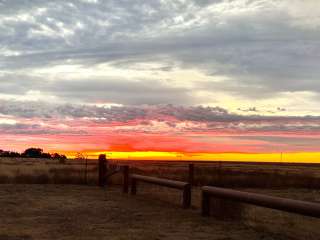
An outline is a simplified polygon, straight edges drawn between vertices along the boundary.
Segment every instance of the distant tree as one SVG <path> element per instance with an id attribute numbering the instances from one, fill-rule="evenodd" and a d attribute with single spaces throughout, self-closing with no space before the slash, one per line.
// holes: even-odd
<path id="1" fill-rule="evenodd" d="M 60 163 L 64 164 L 66 161 L 67 157 L 65 155 L 56 153 L 54 153 L 50 156 L 54 159 L 57 160 L 59 160 L 59 164 Z"/>
<path id="2" fill-rule="evenodd" d="M 41 156 L 41 158 L 50 159 L 51 159 L 51 154 L 47 153 L 42 153 Z"/>
<path id="3" fill-rule="evenodd" d="M 19 157 L 21 156 L 20 153 L 16 152 L 6 151 L 1 150 L 0 153 L 0 157 L 8 157 L 12 158 L 15 157 Z"/>
<path id="4" fill-rule="evenodd" d="M 65 155 L 57 153 L 54 153 L 51 155 L 53 159 L 66 159 L 67 157 Z"/>
<path id="5" fill-rule="evenodd" d="M 52 156 L 53 159 L 59 159 L 61 157 L 60 154 L 56 153 L 53 153 Z"/>
<path id="6" fill-rule="evenodd" d="M 9 156 L 12 157 L 21 157 L 21 154 L 17 152 L 9 152 Z"/>
<path id="7" fill-rule="evenodd" d="M 28 148 L 22 153 L 21 154 L 17 152 L 9 151 L 5 151 L 0 149 L 0 157 L 19 158 L 17 157 L 32 158 L 37 158 L 54 159 L 59 160 L 60 163 L 65 162 L 67 158 L 66 156 L 62 154 L 54 153 L 52 154 L 43 152 L 43 149 L 39 148 Z"/>
<path id="8" fill-rule="evenodd" d="M 41 158 L 43 154 L 43 149 L 39 148 L 29 148 L 25 150 L 23 154 L 23 156 L 31 158 Z"/>

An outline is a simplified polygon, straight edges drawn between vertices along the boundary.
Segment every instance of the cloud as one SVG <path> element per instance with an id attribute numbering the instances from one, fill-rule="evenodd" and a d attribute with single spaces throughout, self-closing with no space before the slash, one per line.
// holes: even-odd
<path id="1" fill-rule="evenodd" d="M 220 134 L 250 134 L 255 133 L 274 134 L 278 133 L 283 134 L 320 134 L 320 118 L 308 116 L 301 117 L 287 116 L 243 115 L 230 112 L 220 107 L 194 107 L 167 105 L 117 106 L 109 106 L 66 104 L 59 104 L 34 102 L 4 101 L 2 99 L 0 106 L 0 116 L 6 117 L 3 123 L 7 124 L 7 121 L 15 123 L 14 128 L 19 130 L 20 123 L 30 122 L 28 126 L 46 128 L 53 128 L 57 125 L 64 123 L 62 127 L 79 130 L 99 132 L 99 129 L 104 129 L 103 131 L 135 133 L 136 132 L 147 132 L 152 133 L 169 132 L 177 134 L 186 133 Z"/>
<path id="2" fill-rule="evenodd" d="M 320 37 L 319 2 L 315 0 L 302 1 L 237 0 L 233 1 L 221 0 L 150 1 L 134 0 L 86 1 L 66 0 L 48 1 L 34 0 L 26 1 L 0 1 L 0 120 L 0 130 L 9 136 L 32 134 L 34 139 L 50 135 L 50 144 L 55 144 L 55 135 L 76 135 L 70 141 L 76 141 L 76 137 L 83 136 L 82 145 L 92 139 L 95 148 L 97 139 L 106 138 L 114 134 L 124 135 L 119 141 L 131 136 L 141 135 L 141 140 L 131 149 L 143 149 L 140 145 L 154 149 L 153 143 L 143 143 L 145 135 L 170 136 L 168 141 L 163 137 L 163 146 L 179 140 L 176 136 L 184 136 L 188 139 L 183 149 L 192 149 L 200 136 L 213 141 L 203 149 L 214 149 L 213 143 L 218 144 L 218 139 L 211 140 L 213 136 L 220 136 L 219 140 L 229 141 L 221 136 L 257 136 L 257 139 L 244 139 L 242 144 L 252 144 L 252 148 L 258 148 L 264 144 L 271 149 L 277 143 L 281 144 L 285 140 L 272 138 L 268 136 L 301 136 L 301 142 L 306 135 L 319 134 L 320 121 L 317 111 L 319 103 L 320 86 L 319 77 Z M 287 144 L 300 148 L 294 141 Z M 266 136 L 263 140 L 258 136 Z"/>
<path id="3" fill-rule="evenodd" d="M 150 104 L 159 104 L 175 102 L 177 104 L 187 104 L 191 102 L 186 89 L 171 87 L 159 81 L 147 80 L 134 81 L 118 80 L 109 79 L 105 81 L 101 80 L 90 80 L 56 81 L 42 90 L 67 99 L 77 99 L 86 100 L 90 102 L 99 101 L 113 102 L 123 104 L 134 105 L 147 103 Z"/>
<path id="4" fill-rule="evenodd" d="M 220 107 L 194 107 L 167 105 L 119 106 L 46 103 L 35 101 L 31 102 L 0 100 L 0 129 L 3 137 L 0 142 L 3 146 L 7 146 L 6 139 L 10 139 L 13 147 L 25 148 L 30 143 L 52 149 L 67 149 L 78 150 L 82 149 L 136 151 L 173 151 L 196 152 L 202 151 L 206 152 L 215 151 L 253 151 L 266 152 L 279 151 L 316 151 L 318 147 L 318 140 L 320 133 L 320 118 L 313 116 L 296 117 L 290 116 L 243 115 L 230 112 Z"/>
<path id="5" fill-rule="evenodd" d="M 100 118 L 104 119 L 107 121 L 121 121 L 125 122 L 134 119 L 138 118 L 142 118 L 146 115 L 144 109 L 132 107 L 116 107 L 108 108 L 93 106 L 84 105 L 68 104 L 56 104 L 43 102 L 33 101 L 26 102 L 5 100 L 0 100 L 0 115 L 4 115 L 19 118 L 26 118 L 30 119 L 34 118 L 47 119 L 53 119 L 76 118 L 93 118 L 91 119 Z"/>
<path id="6" fill-rule="evenodd" d="M 153 1 L 147 2 L 136 0 L 129 3 L 125 1 L 90 2 L 68 1 L 57 1 L 53 4 L 49 2 L 33 1 L 27 4 L 20 4 L 16 1 L 3 2 L 1 22 L 2 31 L 0 37 L 1 47 L 20 54 L 0 57 L 0 66 L 9 71 L 26 68 L 37 69 L 42 67 L 73 63 L 77 63 L 87 67 L 107 63 L 118 68 L 152 60 L 171 63 L 182 69 L 196 69 L 210 76 L 223 77 L 227 80 L 218 82 L 208 81 L 203 83 L 194 78 L 194 91 L 221 91 L 251 98 L 271 98 L 276 94 L 286 92 L 320 92 L 318 63 L 320 34 L 316 29 L 320 26 L 319 15 L 313 11 L 311 15 L 304 14 L 305 10 L 310 11 L 320 5 L 314 0 L 303 6 L 297 1 L 284 1 L 280 2 L 266 1 L 179 1 L 175 2 L 161 1 Z M 150 97 L 138 99 L 132 98 L 132 102 L 148 104 L 152 103 Z M 181 94 L 177 94 L 177 100 L 169 94 L 167 102 L 181 102 Z M 78 94 L 80 98 L 86 99 L 87 94 L 76 93 L 77 87 L 73 93 L 64 93 L 72 97 Z M 156 92 L 152 88 L 150 94 L 155 96 L 154 104 L 162 102 Z M 128 85 L 136 95 L 140 93 L 129 83 Z M 121 83 L 113 82 L 113 87 L 118 88 Z M 26 80 L 21 79 L 19 84 L 23 85 Z M 126 80 L 116 80 L 126 85 Z M 74 79 L 74 85 L 82 84 Z M 118 101 L 117 95 L 110 95 Z M 148 81 L 144 79 L 135 79 L 139 81 Z M 149 92 L 148 87 L 145 92 Z"/>
<path id="7" fill-rule="evenodd" d="M 184 104 L 188 104 L 192 103 L 192 97 L 188 94 L 188 89 L 181 87 L 173 87 L 161 80 L 132 80 L 103 78 L 97 79 L 57 79 L 53 81 L 44 80 L 38 77 L 34 77 L 26 75 L 7 74 L 3 74 L 0 78 L 0 81 L 4 82 L 0 86 L 0 93 L 12 95 L 25 95 L 31 91 L 40 93 L 43 95 L 53 96 L 66 101 L 78 101 L 86 103 L 106 102 L 122 104 L 135 105 L 148 103 L 149 104 L 164 104 L 169 103 Z"/>

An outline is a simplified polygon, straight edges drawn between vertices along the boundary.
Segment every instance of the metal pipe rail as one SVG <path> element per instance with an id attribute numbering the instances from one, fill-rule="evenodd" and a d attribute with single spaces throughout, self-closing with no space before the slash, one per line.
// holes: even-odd
<path id="1" fill-rule="evenodd" d="M 191 204 L 191 184 L 186 182 L 178 181 L 171 180 L 153 177 L 145 176 L 136 174 L 132 174 L 131 176 L 130 174 L 131 180 L 131 193 L 132 195 L 136 195 L 137 191 L 137 182 L 139 181 L 153 184 L 181 190 L 183 191 L 183 208 L 189 208 Z"/>
<path id="2" fill-rule="evenodd" d="M 252 193 L 223 188 L 214 187 L 208 186 L 204 186 L 202 189 L 202 216 L 210 216 L 210 197 L 214 197 L 222 199 L 227 199 L 240 202 L 254 205 L 268 208 L 275 209 L 298 214 L 320 218 L 320 204 L 316 203 L 303 201 L 284 198 L 269 196 L 261 194 Z"/>

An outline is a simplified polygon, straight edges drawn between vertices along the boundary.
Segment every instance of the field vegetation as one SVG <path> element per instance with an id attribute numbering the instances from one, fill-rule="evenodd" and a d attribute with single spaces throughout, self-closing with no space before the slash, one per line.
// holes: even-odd
<path id="1" fill-rule="evenodd" d="M 245 191 L 261 193 L 270 195 L 316 202 L 320 202 L 320 166 L 316 164 L 312 165 L 306 164 L 288 164 L 217 162 L 206 163 L 200 162 L 195 164 L 195 183 L 192 196 L 192 208 L 199 213 L 200 203 L 200 186 L 209 185 L 240 189 Z M 12 184 L 18 184 L 25 187 L 27 192 L 28 185 L 22 184 L 69 184 L 69 188 L 79 189 L 74 185 L 97 185 L 98 167 L 97 160 L 88 160 L 84 158 L 62 161 L 55 159 L 31 158 L 9 158 L 1 157 L 0 162 L 0 182 L 5 186 Z M 269 239 L 282 239 L 278 236 L 283 236 L 287 239 L 318 239 L 320 228 L 320 220 L 282 212 L 231 202 L 215 200 L 212 204 L 213 214 L 220 221 L 244 223 L 260 232 L 276 234 L 278 237 Z M 124 161 L 109 160 L 109 164 L 130 165 L 130 172 L 177 180 L 188 181 L 188 162 L 182 162 L 125 161 Z M 138 198 L 148 202 L 159 201 L 166 204 L 162 205 L 179 207 L 181 196 L 177 191 L 164 188 L 141 184 L 138 190 Z M 122 184 L 122 174 L 116 174 L 108 180 L 109 186 L 116 186 Z M 132 207 L 129 203 L 124 207 L 129 209 Z M 166 212 L 166 206 L 161 210 Z"/>

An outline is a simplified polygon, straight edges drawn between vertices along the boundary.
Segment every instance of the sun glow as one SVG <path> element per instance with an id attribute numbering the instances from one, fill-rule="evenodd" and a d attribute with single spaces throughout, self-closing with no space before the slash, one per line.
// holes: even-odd
<path id="1" fill-rule="evenodd" d="M 146 151 L 133 152 L 105 151 L 84 151 L 82 153 L 91 159 L 97 159 L 100 154 L 106 154 L 108 159 L 131 160 L 152 160 L 179 161 L 229 161 L 252 162 L 267 162 L 290 163 L 320 163 L 320 152 L 312 152 L 290 153 L 192 153 L 168 152 Z M 70 158 L 75 158 L 77 152 L 68 151 L 70 152 L 62 152 Z"/>

